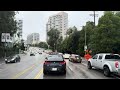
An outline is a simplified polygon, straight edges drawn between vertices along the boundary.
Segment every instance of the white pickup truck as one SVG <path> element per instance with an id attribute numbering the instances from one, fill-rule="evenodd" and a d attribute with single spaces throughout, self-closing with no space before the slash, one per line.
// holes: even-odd
<path id="1" fill-rule="evenodd" d="M 120 55 L 118 54 L 105 53 L 101 53 L 100 54 L 96 54 L 96 55 L 92 57 L 94 58 L 89 59 L 88 62 L 88 69 L 92 69 L 92 67 L 99 68 L 97 69 L 102 69 L 104 73 L 105 76 L 110 76 L 111 73 L 115 73 L 119 75 L 120 75 Z"/>

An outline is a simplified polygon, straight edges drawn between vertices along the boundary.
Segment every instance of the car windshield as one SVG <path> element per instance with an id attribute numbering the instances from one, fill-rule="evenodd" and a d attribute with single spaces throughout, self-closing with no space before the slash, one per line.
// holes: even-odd
<path id="1" fill-rule="evenodd" d="M 26 11 L 21 11 L 18 10 L 14 11 L 0 11 L 0 79 L 44 79 L 99 79 L 103 79 L 114 78 L 112 77 L 104 77 L 104 74 L 109 75 L 115 72 L 120 74 L 120 30 L 120 11 L 114 10 L 116 11 L 67 11 L 69 10 L 63 11 L 60 10 L 56 11 L 30 11 L 32 10 Z M 53 75 L 48 76 L 44 74 L 48 74 L 50 73 L 62 73 L 60 74 L 66 73 L 66 75 L 59 76 Z M 107 67 L 105 62 L 113 62 L 113 67 Z M 46 6 L 49 8 L 53 5 L 49 4 L 51 6 Z M 99 71 L 93 69 L 97 68 Z M 102 69 L 102 71 L 98 69 Z M 47 85 L 50 83 L 46 83 Z M 68 0 L 67 5 L 69 1 Z M 28 7 L 28 5 L 25 6 Z M 92 69 L 94 70 L 88 70 Z M 100 74 L 103 73 L 103 75 Z M 18 5 L 21 6 L 23 5 Z"/>
<path id="2" fill-rule="evenodd" d="M 120 59 L 120 56 L 116 55 L 107 55 L 106 54 L 105 59 Z"/>
<path id="3" fill-rule="evenodd" d="M 63 61 L 63 57 L 59 55 L 50 55 L 52 56 L 48 57 L 47 61 Z"/>

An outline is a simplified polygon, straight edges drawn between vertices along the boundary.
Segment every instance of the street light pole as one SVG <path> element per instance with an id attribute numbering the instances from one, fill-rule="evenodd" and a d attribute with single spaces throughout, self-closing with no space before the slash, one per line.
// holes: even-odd
<path id="1" fill-rule="evenodd" d="M 94 17 L 94 28 L 96 24 L 95 22 L 95 18 L 98 17 L 98 14 L 95 13 L 97 11 L 93 11 L 93 14 L 91 14 L 89 15 Z"/>
<path id="2" fill-rule="evenodd" d="M 82 27 L 85 31 L 84 35 L 85 33 L 85 43 L 84 48 L 85 54 L 86 56 L 86 47 L 87 49 L 86 42 L 86 28 L 83 27 L 85 26 L 79 26 Z"/>
<path id="3" fill-rule="evenodd" d="M 94 12 L 94 27 L 95 25 L 95 10 Z"/>
<path id="4" fill-rule="evenodd" d="M 6 29 L 5 31 L 5 59 L 6 57 Z"/>
<path id="5" fill-rule="evenodd" d="M 86 50 L 86 27 L 85 29 L 85 50 Z M 86 51 L 85 51 L 85 55 L 86 55 Z"/>

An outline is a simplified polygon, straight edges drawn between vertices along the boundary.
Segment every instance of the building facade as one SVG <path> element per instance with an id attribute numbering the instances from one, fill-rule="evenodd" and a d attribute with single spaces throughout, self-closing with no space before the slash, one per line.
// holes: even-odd
<path id="1" fill-rule="evenodd" d="M 40 42 L 40 38 L 39 33 L 31 33 L 33 34 L 29 34 L 27 37 L 27 44 L 38 44 Z"/>
<path id="2" fill-rule="evenodd" d="M 62 35 L 63 39 L 65 39 L 67 30 L 68 28 L 68 14 L 64 12 L 60 12 L 60 13 L 50 16 L 46 25 L 46 32 L 51 31 L 49 30 L 53 29 L 51 28 L 59 30 L 60 34 L 61 37 Z M 46 34 L 47 37 L 45 38 L 48 39 L 49 37 L 47 35 L 47 32 Z"/>
<path id="3" fill-rule="evenodd" d="M 16 43 L 21 43 L 22 38 L 23 26 L 23 20 L 17 20 L 17 28 L 18 28 L 16 33 L 14 34 L 13 38 L 13 42 Z"/>

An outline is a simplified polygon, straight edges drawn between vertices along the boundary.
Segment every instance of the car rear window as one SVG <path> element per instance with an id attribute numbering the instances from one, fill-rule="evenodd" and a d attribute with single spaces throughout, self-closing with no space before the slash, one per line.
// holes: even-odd
<path id="1" fill-rule="evenodd" d="M 80 58 L 80 56 L 75 56 L 75 58 Z"/>
<path id="2" fill-rule="evenodd" d="M 52 56 L 48 57 L 47 61 L 63 61 L 64 60 L 62 56 L 60 55 L 50 55 Z"/>
<path id="3" fill-rule="evenodd" d="M 120 56 L 116 55 L 107 55 L 106 54 L 105 59 L 120 59 Z"/>

